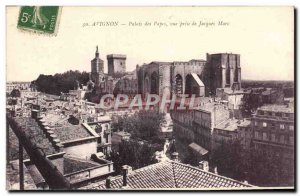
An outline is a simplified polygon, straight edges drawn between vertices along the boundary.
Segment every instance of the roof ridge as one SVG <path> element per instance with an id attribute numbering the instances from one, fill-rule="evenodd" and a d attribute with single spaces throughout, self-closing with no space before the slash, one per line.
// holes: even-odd
<path id="1" fill-rule="evenodd" d="M 171 162 L 173 175 L 175 186 L 175 188 L 180 188 L 178 185 L 175 173 L 174 162 Z"/>
<path id="2" fill-rule="evenodd" d="M 148 169 L 150 169 L 158 165 L 160 165 L 168 161 L 162 161 L 160 162 L 151 164 L 147 166 L 139 168 L 140 169 L 133 170 L 127 175 L 130 176 L 136 173 L 138 173 Z"/>
<path id="3" fill-rule="evenodd" d="M 227 177 L 222 175 L 216 174 L 212 172 L 208 171 L 205 171 L 201 169 L 194 166 L 181 163 L 176 161 L 172 161 L 172 162 L 177 164 L 183 166 L 193 169 L 198 170 L 196 171 L 201 171 L 201 172 L 210 174 L 214 176 L 223 178 L 224 179 L 230 180 L 237 183 L 247 186 L 255 186 L 253 185 L 244 183 L 240 181 Z"/>
<path id="4" fill-rule="evenodd" d="M 80 158 L 74 156 L 66 155 L 64 158 L 75 160 L 81 162 L 89 163 L 91 164 L 98 165 L 102 165 L 98 163 L 93 161 Z"/>

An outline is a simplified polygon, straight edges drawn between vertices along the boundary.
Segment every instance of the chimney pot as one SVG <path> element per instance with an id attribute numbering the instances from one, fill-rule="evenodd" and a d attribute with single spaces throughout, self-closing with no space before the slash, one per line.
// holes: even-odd
<path id="1" fill-rule="evenodd" d="M 199 163 L 199 167 L 200 169 L 205 171 L 209 171 L 209 166 L 208 161 L 200 161 Z"/>
<path id="2" fill-rule="evenodd" d="M 174 161 L 178 161 L 178 155 L 180 155 L 176 152 L 173 152 L 171 156 L 172 160 Z"/>
<path id="3" fill-rule="evenodd" d="M 111 177 L 108 177 L 106 180 L 106 188 L 111 188 Z"/>
<path id="4" fill-rule="evenodd" d="M 217 174 L 218 174 L 218 171 L 216 166 L 214 169 L 214 173 Z"/>
<path id="5" fill-rule="evenodd" d="M 128 165 L 124 165 L 122 166 L 123 180 L 123 186 L 126 187 L 127 185 L 127 178 L 128 172 L 129 174 L 132 170 L 132 167 Z"/>

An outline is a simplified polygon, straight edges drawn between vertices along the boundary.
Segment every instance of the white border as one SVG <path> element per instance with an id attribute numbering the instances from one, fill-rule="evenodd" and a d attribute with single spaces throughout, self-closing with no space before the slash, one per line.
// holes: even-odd
<path id="1" fill-rule="evenodd" d="M 125 1 L 119 0 L 103 0 L 99 1 L 85 0 L 70 1 L 66 0 L 50 0 L 46 1 L 30 0 L 25 1 L 23 0 L 19 1 L 15 0 L 2 0 L 0 3 L 1 12 L 0 19 L 1 24 L 0 39 L 1 46 L 0 59 L 1 65 L 0 67 L 2 76 L 0 78 L 1 90 L 0 101 L 1 105 L 0 120 L 1 131 L 0 140 L 1 147 L 0 154 L 1 159 L 0 174 L 0 191 L 1 195 L 6 195 L 10 194 L 6 190 L 6 180 L 5 169 L 6 157 L 5 116 L 5 100 L 6 68 L 6 5 L 58 5 L 81 6 L 85 5 L 92 6 L 139 6 L 189 6 L 193 5 L 198 6 L 272 6 L 289 5 L 294 6 L 299 9 L 300 1 L 294 0 L 250 0 L 246 1 L 236 0 L 208 0 L 204 1 L 190 0 L 153 0 L 146 2 L 147 1 L 142 2 L 141 0 L 129 0 Z M 261 195 L 265 195 L 267 193 L 261 192 L 254 192 L 249 194 Z M 101 192 L 95 194 L 107 195 L 113 195 L 110 193 L 105 193 Z M 55 192 L 51 194 L 61 195 L 67 193 L 55 193 Z M 299 133 L 297 133 L 297 141 L 299 141 Z M 297 147 L 297 158 L 299 155 L 299 150 Z M 297 180 L 297 186 L 299 190 L 299 180 Z M 165 194 L 167 193 L 154 193 L 157 195 Z M 197 194 L 208 194 L 204 192 L 196 193 Z M 299 20 L 297 20 L 297 27 L 299 24 Z M 298 69 L 297 75 L 299 75 L 299 67 Z M 298 87 L 297 92 L 299 89 L 299 84 L 297 84 Z M 220 192 L 216 192 L 212 194 L 217 194 Z M 299 50 L 298 51 L 296 55 L 298 56 Z M 16 193 L 19 194 L 26 194 L 24 193 Z M 297 121 L 300 117 L 298 115 Z M 224 192 L 220 193 L 224 195 Z M 173 194 L 172 192 L 167 194 Z M 87 194 L 85 193 L 79 193 L 82 194 Z M 145 194 L 150 194 L 148 193 L 142 193 Z M 296 168 L 299 170 L 299 167 Z"/>

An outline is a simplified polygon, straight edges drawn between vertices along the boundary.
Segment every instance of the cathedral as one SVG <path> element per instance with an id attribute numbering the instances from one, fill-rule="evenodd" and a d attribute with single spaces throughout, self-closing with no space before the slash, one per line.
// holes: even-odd
<path id="1" fill-rule="evenodd" d="M 233 90 L 241 90 L 241 78 L 240 55 L 238 54 L 227 53 L 209 54 L 206 55 L 206 60 L 194 59 L 184 62 L 180 61 L 166 62 L 154 61 L 148 64 L 144 64 L 141 66 L 137 65 L 135 71 L 131 72 L 126 72 L 126 55 L 116 54 L 107 55 L 108 74 L 104 73 L 104 62 L 100 57 L 98 46 L 96 48 L 95 56 L 91 61 L 91 67 L 90 80 L 87 85 L 89 90 L 92 90 L 99 98 L 104 94 L 121 94 L 134 95 L 138 93 L 143 95 L 152 94 L 156 94 L 161 96 L 165 94 L 170 97 L 185 94 L 189 96 L 193 94 L 197 97 L 205 97 L 215 95 L 218 88 L 227 88 Z"/>
<path id="2" fill-rule="evenodd" d="M 186 62 L 181 62 L 177 61 L 171 62 L 161 62 L 155 61 L 141 66 L 137 65 L 136 69 L 138 81 L 138 93 L 145 95 L 149 93 L 152 94 L 157 94 L 161 96 L 166 93 L 170 98 L 173 94 L 179 96 L 183 94 L 191 95 L 194 94 L 198 97 L 202 97 L 206 96 L 215 95 L 218 88 L 230 88 L 234 90 L 240 90 L 241 86 L 241 78 L 240 55 L 238 54 L 221 53 L 217 54 L 207 54 L 207 60 L 198 60 L 194 59 Z"/>
<path id="3" fill-rule="evenodd" d="M 99 97 L 105 94 L 117 94 L 119 93 L 132 95 L 137 93 L 137 81 L 135 72 L 126 72 L 126 55 L 118 54 L 113 54 L 107 55 L 108 74 L 104 73 L 104 61 L 100 57 L 98 46 L 96 48 L 95 57 L 91 61 L 91 66 L 90 79 L 87 85 L 89 90 L 91 90 Z"/>

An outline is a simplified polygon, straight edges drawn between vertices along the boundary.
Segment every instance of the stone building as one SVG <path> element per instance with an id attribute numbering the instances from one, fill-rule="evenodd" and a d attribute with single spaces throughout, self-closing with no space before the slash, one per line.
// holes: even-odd
<path id="1" fill-rule="evenodd" d="M 208 73 L 210 77 L 209 76 L 210 79 L 206 82 L 209 87 L 208 91 L 215 93 L 215 89 L 218 88 L 224 88 L 228 87 L 233 89 L 238 90 L 241 88 L 241 74 L 240 59 L 240 55 L 238 54 L 218 53 L 220 54 L 207 54 L 207 65 L 210 73 Z"/>
<path id="2" fill-rule="evenodd" d="M 91 59 L 91 79 L 95 84 L 96 86 L 100 86 L 104 81 L 105 80 L 104 67 L 104 63 L 102 59 L 101 60 L 99 56 L 98 45 L 96 48 L 95 57 L 92 61 Z"/>
<path id="3" fill-rule="evenodd" d="M 216 126 L 213 131 L 212 138 L 212 149 L 216 149 L 222 145 L 222 144 L 227 143 L 233 142 L 238 140 L 238 129 L 237 131 L 238 120 L 234 119 L 227 119 Z"/>
<path id="4" fill-rule="evenodd" d="M 187 62 L 160 62 L 154 61 L 149 64 L 145 64 L 141 67 L 137 66 L 138 86 L 138 93 L 145 95 L 146 93 L 162 95 L 165 93 L 170 96 L 173 94 L 179 95 L 184 94 L 197 94 L 197 96 L 205 96 L 204 85 L 201 79 L 202 77 L 201 75 L 206 63 L 204 60 L 191 60 Z"/>
<path id="5" fill-rule="evenodd" d="M 264 151 L 275 152 L 284 157 L 293 161 L 294 149 L 294 108 L 289 107 L 285 105 L 265 105 L 257 109 L 257 112 L 253 116 L 251 120 L 251 124 L 253 133 L 253 137 L 252 141 L 253 141 L 254 148 L 259 149 Z"/>
<path id="6" fill-rule="evenodd" d="M 207 54 L 207 60 L 195 60 L 195 59 L 185 62 L 180 62 L 176 61 L 172 62 L 162 62 L 154 61 L 148 64 L 140 66 L 138 64 L 136 69 L 138 78 L 138 93 L 145 95 L 146 93 L 162 95 L 166 93 L 170 96 L 175 95 L 179 96 L 183 94 L 187 94 L 189 95 L 194 94 L 198 97 L 213 95 L 216 95 L 216 88 L 230 88 L 238 90 L 241 88 L 241 78 L 240 55 L 236 54 L 221 53 L 219 54 Z"/>
<path id="7" fill-rule="evenodd" d="M 95 57 L 91 62 L 91 67 L 90 80 L 87 84 L 88 90 L 94 91 L 93 101 L 98 100 L 102 95 L 107 94 L 116 94 L 120 93 L 129 94 L 137 94 L 137 81 L 135 72 L 126 72 L 126 55 L 118 54 L 113 54 L 107 55 L 108 67 L 108 74 L 104 73 L 104 61 L 100 57 L 98 49 L 98 45 L 96 48 Z"/>
<path id="8" fill-rule="evenodd" d="M 235 142 L 235 141 L 239 142 L 243 149 L 249 149 L 251 145 L 252 134 L 251 127 L 250 123 L 251 124 L 250 120 L 244 119 L 241 120 L 237 119 L 232 119 L 232 118 L 224 121 L 217 125 L 214 129 L 212 137 L 212 148 L 215 149 L 221 145 L 221 144 Z"/>
<path id="9" fill-rule="evenodd" d="M 108 67 L 108 75 L 114 77 L 116 75 L 121 74 L 119 75 L 125 74 L 126 70 L 126 55 L 116 54 L 109 54 L 111 55 L 107 55 Z"/>
<path id="10" fill-rule="evenodd" d="M 242 119 L 244 120 L 240 120 L 238 125 L 237 127 L 238 133 L 238 137 L 240 142 L 244 149 L 249 149 L 251 146 L 252 135 L 251 122 L 249 119 Z"/>
<path id="11" fill-rule="evenodd" d="M 205 103 L 200 103 L 197 109 L 191 110 L 179 110 L 171 112 L 171 116 L 173 121 L 174 127 L 173 131 L 176 138 L 185 142 L 186 143 L 191 143 L 193 142 L 205 149 L 209 151 L 212 149 L 212 135 L 215 127 L 226 120 L 230 119 L 231 113 L 227 106 L 219 102 L 209 99 L 209 101 Z"/>

